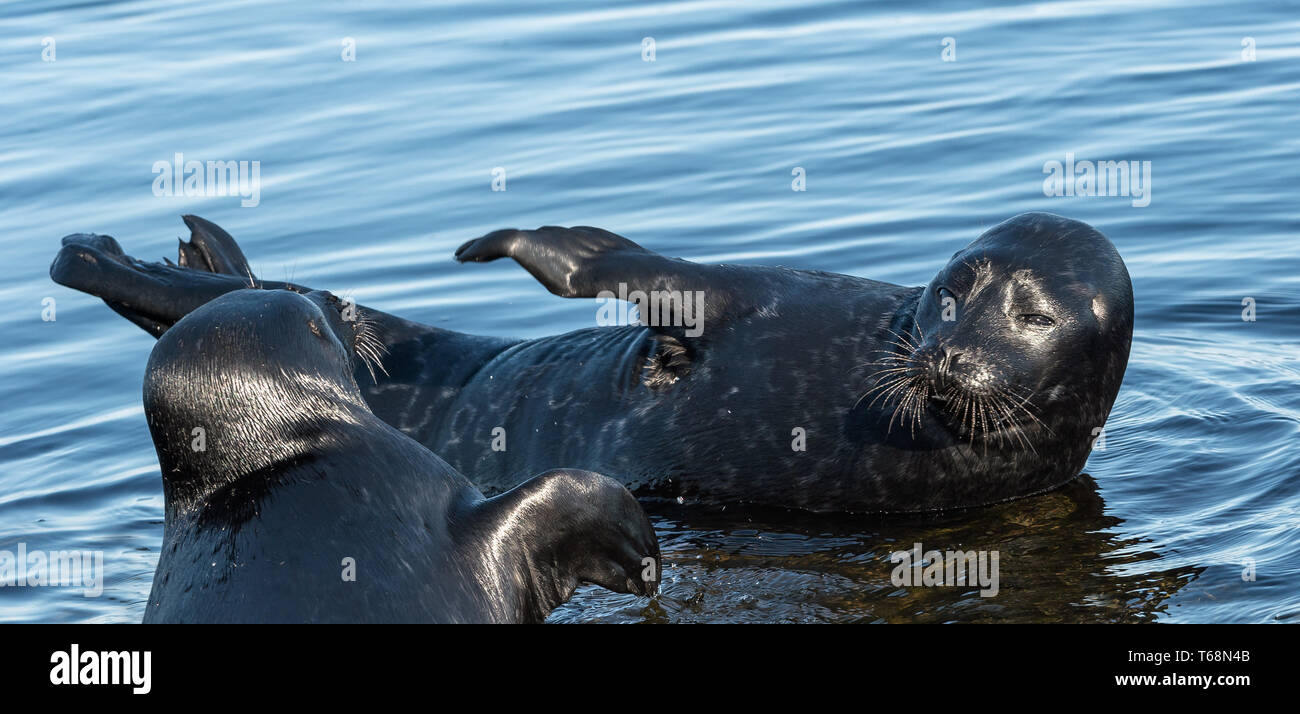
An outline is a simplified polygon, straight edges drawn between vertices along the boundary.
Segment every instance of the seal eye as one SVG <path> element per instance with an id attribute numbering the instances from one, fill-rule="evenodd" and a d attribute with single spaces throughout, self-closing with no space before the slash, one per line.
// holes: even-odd
<path id="1" fill-rule="evenodd" d="M 1019 314 L 1018 319 L 1024 323 L 1036 327 L 1044 328 L 1054 326 L 1055 322 L 1052 318 L 1041 314 Z"/>
<path id="2" fill-rule="evenodd" d="M 951 298 L 955 303 L 955 295 L 947 288 L 942 286 L 936 289 L 936 294 L 940 299 L 941 303 L 945 298 Z"/>

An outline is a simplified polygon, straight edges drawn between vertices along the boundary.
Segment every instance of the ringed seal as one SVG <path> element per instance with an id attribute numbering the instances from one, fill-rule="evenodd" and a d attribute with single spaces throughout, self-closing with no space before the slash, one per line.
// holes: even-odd
<path id="1" fill-rule="evenodd" d="M 144 622 L 537 622 L 567 599 L 581 581 L 647 596 L 656 592 L 659 550 L 651 524 L 632 495 L 610 478 L 576 469 L 551 470 L 489 500 L 448 463 L 372 414 L 352 377 L 366 357 L 371 328 L 367 322 L 344 320 L 345 304 L 330 294 L 254 289 L 232 291 L 198 308 L 166 331 L 154 346 L 144 379 L 144 405 L 161 466 L 166 504 L 163 545 Z"/>
<path id="2" fill-rule="evenodd" d="M 655 324 L 594 328 L 529 341 L 473 336 L 415 323 L 362 307 L 387 353 L 376 379 L 357 373 L 362 395 L 376 415 L 437 452 L 489 492 L 510 488 L 540 469 L 565 465 L 609 473 L 640 495 L 674 497 L 709 503 L 752 503 L 814 511 L 895 512 L 971 507 L 1021 497 L 1062 485 L 1080 472 L 1117 395 L 1128 360 L 1133 320 L 1132 287 L 1124 263 L 1108 239 L 1089 225 L 1051 214 L 1027 213 L 1008 219 L 957 252 L 926 287 L 907 287 L 847 275 L 764 266 L 699 264 L 658 255 L 616 234 L 588 227 L 496 231 L 462 245 L 455 256 L 463 263 L 512 258 L 555 295 L 585 299 L 639 290 L 659 319 Z M 156 336 L 203 302 L 255 280 L 233 238 L 212 223 L 190 216 L 191 240 L 181 243 L 178 266 L 130 259 L 109 236 L 69 235 L 50 272 L 56 281 L 103 298 L 111 307 Z M 499 425 L 516 438 L 507 452 L 491 449 L 491 431 Z M 260 284 L 304 292 L 310 289 L 283 283 Z"/>

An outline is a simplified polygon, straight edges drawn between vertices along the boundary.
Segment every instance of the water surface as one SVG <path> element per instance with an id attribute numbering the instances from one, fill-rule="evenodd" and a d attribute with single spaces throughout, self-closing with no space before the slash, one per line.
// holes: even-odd
<path id="1" fill-rule="evenodd" d="M 139 621 L 158 556 L 163 507 L 158 466 L 140 405 L 140 377 L 153 340 L 92 298 L 52 284 L 46 271 L 64 233 L 108 232 L 139 258 L 174 257 L 182 212 L 199 213 L 237 236 L 259 275 L 336 290 L 377 308 L 450 329 L 529 338 L 592 325 L 594 305 L 554 298 L 511 262 L 460 267 L 450 259 L 460 242 L 501 226 L 602 225 L 669 256 L 834 271 L 911 285 L 924 284 L 950 255 L 990 226 L 1021 211 L 1048 210 L 1092 223 L 1115 241 L 1135 281 L 1136 325 L 1129 372 L 1087 477 L 1051 494 L 983 510 L 903 519 L 847 519 L 649 503 L 665 552 L 664 594 L 653 603 L 585 587 L 552 621 L 1060 621 L 1269 622 L 1300 618 L 1300 360 L 1300 241 L 1296 217 L 1300 134 L 1300 15 L 1287 3 L 1085 1 L 991 5 L 798 2 L 543 3 L 516 7 L 471 3 L 194 3 L 150 0 L 120 3 L 11 3 L 0 7 L 0 262 L 7 274 L 0 296 L 0 549 L 103 550 L 107 584 L 98 599 L 67 588 L 0 588 L 0 621 Z M 982 599 L 973 588 L 896 588 L 887 555 L 914 544 L 1001 552 L 999 595 Z M 1045 197 L 1043 166 L 1072 154 L 1080 159 L 1151 161 L 1150 206 L 1122 197 Z M 260 162 L 259 205 L 241 208 L 239 196 L 155 196 L 153 165 L 182 153 L 186 159 Z M 56 299 L 57 320 L 42 321 L 42 299 Z M 506 191 L 492 191 L 492 169 L 505 169 Z M 955 39 L 956 61 L 943 61 L 944 37 Z M 807 191 L 792 191 L 794 168 L 803 168 Z M 1245 297 L 1255 301 L 1256 321 L 1241 319 Z M 654 38 L 654 62 L 642 56 L 645 37 Z M 1242 580 L 1244 560 L 1254 561 L 1255 581 Z M 342 59 L 351 37 L 356 61 Z"/>

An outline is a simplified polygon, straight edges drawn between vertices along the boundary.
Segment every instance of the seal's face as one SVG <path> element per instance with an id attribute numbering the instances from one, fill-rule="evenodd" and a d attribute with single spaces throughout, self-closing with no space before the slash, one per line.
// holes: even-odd
<path id="1" fill-rule="evenodd" d="M 342 347 L 349 363 L 354 369 L 358 361 L 366 366 L 374 382 L 376 369 L 383 370 L 382 357 L 385 348 L 375 331 L 373 323 L 353 301 L 341 299 L 327 291 L 315 291 L 301 296 L 318 306 L 322 319 L 317 321 L 313 315 L 307 317 L 307 329 L 320 339 L 327 339 L 326 332 Z M 290 291 L 278 291 L 296 295 Z"/>
<path id="2" fill-rule="evenodd" d="M 932 280 L 917 304 L 914 331 L 896 335 L 897 351 L 883 361 L 877 393 L 896 400 L 895 419 L 918 424 L 928 412 L 961 438 L 991 446 L 1007 444 L 1032 450 L 1044 432 L 1056 433 L 1058 412 L 1073 408 L 1082 421 L 1089 401 L 1105 400 L 1102 421 L 1119 386 L 1102 377 L 1118 356 L 1120 376 L 1128 353 L 1132 316 L 1131 288 L 1123 263 L 1107 239 L 1088 225 L 1048 214 L 1023 214 L 993 228 L 957 254 Z"/>
<path id="3" fill-rule="evenodd" d="M 351 375 L 359 361 L 372 370 L 379 364 L 379 345 L 370 323 L 355 305 L 324 291 L 300 293 L 289 290 L 246 289 L 232 292 L 217 298 L 177 323 L 159 340 L 172 346 L 159 352 L 200 371 L 205 363 L 213 374 L 223 371 L 244 373 L 274 364 L 277 375 L 308 377 L 312 375 Z M 213 349 L 219 342 L 223 349 Z"/>

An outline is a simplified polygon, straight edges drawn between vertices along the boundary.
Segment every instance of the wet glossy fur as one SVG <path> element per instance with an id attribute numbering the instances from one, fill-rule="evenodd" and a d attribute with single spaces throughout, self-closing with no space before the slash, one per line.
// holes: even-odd
<path id="1" fill-rule="evenodd" d="M 641 290 L 692 290 L 705 292 L 704 333 L 692 338 L 679 328 L 632 326 L 588 329 L 536 340 L 507 340 L 445 331 L 364 308 L 387 352 L 377 381 L 358 373 L 362 395 L 378 417 L 431 448 L 489 492 L 507 489 L 541 468 L 576 467 L 608 473 L 638 492 L 717 503 L 755 503 L 820 511 L 913 511 L 975 506 L 1058 487 L 1079 473 L 1120 387 L 1131 341 L 1133 292 L 1121 258 L 1107 239 L 1088 225 L 1048 214 L 1024 214 L 991 229 L 946 264 L 929 287 L 906 287 L 838 274 L 759 266 L 702 265 L 659 256 L 621 237 L 593 228 L 498 231 L 466 244 L 457 254 L 462 262 L 512 257 L 558 296 L 590 297 L 623 284 Z M 154 334 L 213 296 L 247 283 L 251 274 L 232 238 L 210 223 L 188 216 L 193 233 L 189 246 L 223 274 L 135 261 L 106 236 L 69 236 L 51 271 L 57 281 L 102 297 L 116 310 Z M 939 287 L 951 291 L 957 319 L 943 321 Z M 495 427 L 505 427 L 509 449 L 491 449 Z M 1054 314 L 1046 332 L 1023 315 Z M 906 369 L 907 385 L 891 385 L 893 369 Z"/>
<path id="2" fill-rule="evenodd" d="M 165 333 L 155 347 L 145 375 L 144 402 L 162 469 L 166 508 L 163 545 L 144 622 L 537 622 L 566 599 L 580 582 L 594 582 L 622 592 L 653 593 L 656 581 L 643 581 L 644 559 L 659 557 L 653 529 L 633 497 L 610 478 L 575 469 L 545 473 L 496 498 L 487 499 L 462 475 L 430 451 L 374 416 L 355 387 L 353 372 L 368 374 L 357 355 L 355 326 L 340 318 L 340 302 L 320 293 L 305 296 L 289 291 L 239 290 L 195 310 Z"/>

